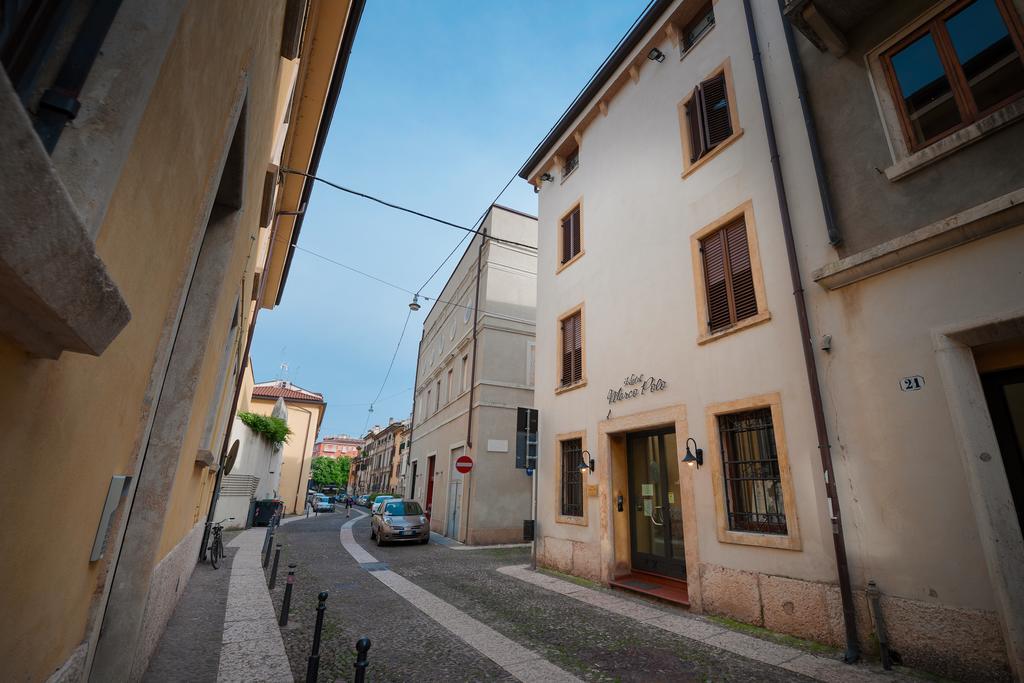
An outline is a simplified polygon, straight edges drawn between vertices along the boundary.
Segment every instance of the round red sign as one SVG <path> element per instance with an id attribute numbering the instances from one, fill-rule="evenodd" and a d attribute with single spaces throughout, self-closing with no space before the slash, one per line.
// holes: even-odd
<path id="1" fill-rule="evenodd" d="M 473 460 L 467 455 L 462 455 L 456 460 L 455 465 L 457 472 L 464 474 L 470 472 L 473 467 Z"/>

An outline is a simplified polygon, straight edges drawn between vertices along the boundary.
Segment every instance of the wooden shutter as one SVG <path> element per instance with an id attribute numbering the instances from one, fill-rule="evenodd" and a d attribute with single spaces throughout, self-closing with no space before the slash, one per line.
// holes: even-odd
<path id="1" fill-rule="evenodd" d="M 706 148 L 710 150 L 732 135 L 732 128 L 727 95 L 726 83 L 724 74 L 720 74 L 703 82 L 699 87 L 702 96 L 700 102 L 704 126 Z"/>
<path id="2" fill-rule="evenodd" d="M 756 315 L 758 309 L 753 279 L 745 223 L 742 219 L 723 229 L 727 246 L 731 291 L 735 315 L 734 322 Z"/>
<path id="3" fill-rule="evenodd" d="M 581 249 L 580 209 L 577 206 L 570 214 L 563 219 L 561 226 L 562 252 L 561 263 L 566 263 L 579 253 Z"/>
<path id="4" fill-rule="evenodd" d="M 704 268 L 707 303 L 708 329 L 712 332 L 729 326 L 731 322 L 728 287 L 726 275 L 726 252 L 723 237 L 723 231 L 719 231 L 701 241 L 700 245 Z"/>
<path id="5" fill-rule="evenodd" d="M 706 148 L 705 148 L 703 131 L 704 127 L 702 122 L 700 102 L 701 98 L 700 89 L 698 86 L 694 91 L 693 97 L 686 103 L 685 108 L 690 145 L 690 162 L 692 163 L 704 155 Z"/>
<path id="6" fill-rule="evenodd" d="M 577 313 L 562 320 L 562 364 L 561 385 L 566 387 L 582 380 L 582 337 L 581 314 Z"/>

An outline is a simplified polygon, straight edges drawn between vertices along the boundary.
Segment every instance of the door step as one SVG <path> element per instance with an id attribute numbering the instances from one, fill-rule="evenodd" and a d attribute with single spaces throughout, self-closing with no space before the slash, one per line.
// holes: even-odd
<path id="1" fill-rule="evenodd" d="M 690 604 L 688 596 L 687 582 L 648 573 L 634 572 L 609 581 L 612 587 L 623 589 L 661 599 L 688 608 Z"/>

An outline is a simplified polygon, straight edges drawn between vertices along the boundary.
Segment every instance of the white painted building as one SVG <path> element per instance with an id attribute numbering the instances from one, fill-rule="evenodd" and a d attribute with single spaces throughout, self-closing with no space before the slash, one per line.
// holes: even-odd
<path id="1" fill-rule="evenodd" d="M 406 495 L 419 501 L 431 516 L 431 529 L 466 543 L 477 544 L 518 542 L 522 539 L 523 521 L 531 517 L 531 477 L 515 466 L 516 408 L 533 406 L 534 320 L 536 286 L 536 222 L 535 218 L 494 204 L 480 227 L 493 239 L 474 237 L 424 322 L 418 359 L 409 463 L 405 481 Z M 453 463 L 462 456 L 469 456 L 474 466 L 466 475 L 458 472 Z"/>

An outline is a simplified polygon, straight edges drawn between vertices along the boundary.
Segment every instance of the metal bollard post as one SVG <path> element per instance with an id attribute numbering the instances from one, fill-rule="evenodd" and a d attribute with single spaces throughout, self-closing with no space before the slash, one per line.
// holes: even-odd
<path id="1" fill-rule="evenodd" d="M 294 583 L 294 576 L 296 565 L 293 563 L 288 565 L 289 569 L 286 581 L 285 591 L 279 621 L 279 626 L 283 627 L 287 626 L 291 599 L 292 588 Z"/>
<path id="2" fill-rule="evenodd" d="M 274 535 L 272 531 L 271 531 L 265 543 L 265 547 L 263 556 L 262 561 L 262 568 L 266 568 L 269 564 L 271 551 L 274 543 Z"/>
<path id="3" fill-rule="evenodd" d="M 326 601 L 328 597 L 328 592 L 324 591 L 319 593 L 318 597 L 319 601 L 316 609 L 317 613 L 311 654 L 308 660 L 306 676 L 306 683 L 316 683 L 318 678 L 318 672 L 320 656 L 319 652 L 324 615 L 326 608 Z"/>
<path id="4" fill-rule="evenodd" d="M 371 643 L 370 639 L 363 637 L 356 643 L 357 657 L 354 666 L 356 671 L 354 681 L 354 683 L 364 683 L 365 675 L 368 664 L 367 658 Z"/>
<path id="5" fill-rule="evenodd" d="M 268 586 L 272 591 L 276 584 L 276 577 L 282 545 L 277 543 Z"/>

